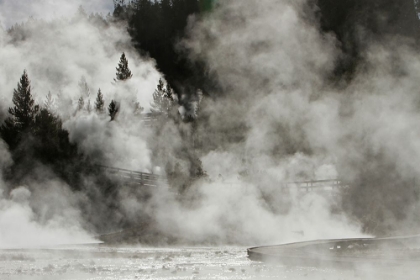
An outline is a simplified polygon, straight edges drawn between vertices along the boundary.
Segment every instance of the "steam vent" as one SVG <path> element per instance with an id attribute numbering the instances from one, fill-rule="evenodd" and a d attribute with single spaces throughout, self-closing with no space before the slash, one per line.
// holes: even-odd
<path id="1" fill-rule="evenodd" d="M 279 262 L 286 265 L 299 266 L 303 265 L 319 267 L 339 266 L 351 268 L 360 265 L 377 265 L 382 266 L 407 264 L 416 265 L 420 264 L 420 235 L 413 236 L 382 238 L 370 238 L 338 239 L 322 240 L 302 242 L 273 246 L 254 247 L 247 250 L 249 258 L 254 261 L 275 262 Z"/>

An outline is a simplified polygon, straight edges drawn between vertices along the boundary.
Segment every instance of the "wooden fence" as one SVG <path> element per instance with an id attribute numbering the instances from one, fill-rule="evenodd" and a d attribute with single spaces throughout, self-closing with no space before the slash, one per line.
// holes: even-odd
<path id="1" fill-rule="evenodd" d="M 100 165 L 97 165 L 97 167 L 105 171 L 108 176 L 111 176 L 130 183 L 131 185 L 144 186 L 152 187 L 156 187 L 160 185 L 166 184 L 166 177 L 154 174 L 141 172 L 118 168 Z"/>
<path id="2" fill-rule="evenodd" d="M 160 175 L 142 172 L 119 168 L 106 166 L 102 165 L 97 165 L 97 167 L 105 171 L 107 175 L 117 178 L 123 181 L 128 182 L 132 185 L 139 186 L 143 186 L 156 187 L 162 185 L 167 185 L 166 177 Z M 316 180 L 302 181 L 283 183 L 280 184 L 281 187 L 288 190 L 296 188 L 300 191 L 304 192 L 319 191 L 334 191 L 348 186 L 338 179 L 333 179 L 331 180 Z M 222 182 L 222 184 L 231 185 L 230 183 L 226 182 Z"/>
<path id="3" fill-rule="evenodd" d="M 308 192 L 313 191 L 332 191 L 337 190 L 341 188 L 347 187 L 348 185 L 343 183 L 341 180 L 337 179 L 331 179 L 329 180 L 314 180 L 306 181 L 290 182 L 286 184 L 282 187 L 291 188 L 296 188 L 300 191 Z"/>

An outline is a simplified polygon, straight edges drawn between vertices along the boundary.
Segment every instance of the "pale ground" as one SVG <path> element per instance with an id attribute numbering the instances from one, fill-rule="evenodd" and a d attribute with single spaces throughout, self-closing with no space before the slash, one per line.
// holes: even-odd
<path id="1" fill-rule="evenodd" d="M 36 250 L 0 250 L 0 280 L 54 280 L 58 279 L 71 280 L 153 279 L 227 279 L 312 279 L 320 280 L 373 279 L 416 279 L 417 269 L 408 270 L 401 266 L 397 267 L 353 270 L 341 270 L 330 268 L 296 267 L 286 267 L 279 264 L 271 265 L 250 261 L 247 257 L 245 248 L 222 247 L 218 248 L 174 248 L 164 249 L 133 247 L 109 247 L 101 245 L 91 246 L 70 246 L 59 248 Z"/>

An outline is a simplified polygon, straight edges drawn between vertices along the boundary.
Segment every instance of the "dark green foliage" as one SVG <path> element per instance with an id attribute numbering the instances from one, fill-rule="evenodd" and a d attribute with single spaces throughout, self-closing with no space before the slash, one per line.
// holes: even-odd
<path id="1" fill-rule="evenodd" d="M 112 100 L 108 107 L 108 112 L 111 119 L 112 122 L 115 118 L 119 110 L 119 107 L 116 101 Z"/>
<path id="2" fill-rule="evenodd" d="M 149 55 L 156 60 L 158 68 L 163 72 L 168 83 L 172 85 L 177 92 L 181 92 L 180 85 L 187 89 L 191 86 L 198 86 L 199 81 L 203 80 L 204 72 L 197 69 L 197 65 L 192 65 L 190 61 L 184 56 L 180 54 L 176 45 L 181 38 L 186 34 L 187 21 L 189 16 L 195 14 L 199 14 L 200 10 L 199 0 L 164 0 L 160 1 L 146 0 L 135 0 L 133 3 L 129 19 L 129 31 L 139 51 Z"/>
<path id="3" fill-rule="evenodd" d="M 171 109 L 174 102 L 174 93 L 172 89 L 171 89 L 169 85 L 166 85 L 166 89 L 162 79 L 160 79 L 157 88 L 153 94 L 153 101 L 151 104 L 151 112 L 154 114 L 158 115 L 162 115 L 166 117 L 168 117 Z"/>
<path id="4" fill-rule="evenodd" d="M 8 144 L 11 149 L 15 148 L 21 135 L 20 134 L 16 127 L 12 117 L 8 117 L 4 122 L 0 128 L 0 134 L 2 139 Z"/>
<path id="5" fill-rule="evenodd" d="M 35 105 L 31 92 L 31 88 L 29 79 L 26 71 L 24 71 L 19 83 L 17 89 L 14 90 L 13 97 L 13 101 L 14 107 L 9 108 L 9 113 L 14 120 L 15 125 L 18 130 L 23 131 L 29 129 L 34 120 L 34 118 L 40 107 Z"/>
<path id="6" fill-rule="evenodd" d="M 97 95 L 95 103 L 95 108 L 96 112 L 101 113 L 105 112 L 104 111 L 104 102 L 103 95 L 101 91 L 101 89 L 99 89 Z"/>
<path id="7" fill-rule="evenodd" d="M 31 92 L 30 80 L 29 79 L 26 70 L 25 70 L 17 86 L 17 89 L 14 89 L 13 96 L 13 101 L 14 107 L 9 108 L 8 112 L 11 116 L 6 119 L 4 123 L 0 128 L 0 132 L 3 139 L 8 143 L 10 147 L 14 148 L 19 140 L 22 133 L 26 132 L 30 132 L 33 123 L 36 115 L 39 109 L 39 105 L 35 105 Z"/>
<path id="8" fill-rule="evenodd" d="M 35 146 L 36 148 L 36 157 L 43 162 L 52 163 L 66 159 L 68 159 L 76 153 L 76 146 L 69 143 L 68 132 L 62 128 L 62 123 L 59 117 L 54 114 L 47 109 L 41 109 L 35 118 L 34 129 L 34 134 L 36 142 Z"/>
<path id="9" fill-rule="evenodd" d="M 200 6 L 200 10 L 206 12 L 208 12 L 212 10 L 216 4 L 217 1 L 215 0 L 200 0 L 199 2 Z"/>
<path id="10" fill-rule="evenodd" d="M 128 61 L 125 55 L 125 53 L 122 53 L 120 60 L 116 69 L 117 70 L 116 75 L 116 79 L 115 77 L 114 81 L 124 81 L 130 79 L 132 76 L 132 74 L 128 66 Z"/>
<path id="11" fill-rule="evenodd" d="M 114 4 L 114 9 L 116 9 L 118 7 L 124 7 L 126 3 L 125 2 L 127 1 L 123 0 L 113 0 Z"/>
<path id="12" fill-rule="evenodd" d="M 69 142 L 68 132 L 62 128 L 62 123 L 59 117 L 54 114 L 48 107 L 52 107 L 54 101 L 50 92 L 46 99 L 45 106 L 40 111 L 38 105 L 36 105 L 31 95 L 31 89 L 29 79 L 26 70 L 13 94 L 13 99 L 14 107 L 9 109 L 9 116 L 5 121 L 1 127 L 1 136 L 9 146 L 14 162 L 10 176 L 13 181 L 17 183 L 27 175 L 40 163 L 50 166 L 56 173 L 64 179 L 73 177 L 63 170 L 69 170 L 79 158 L 77 154 L 77 147 Z"/>
<path id="13" fill-rule="evenodd" d="M 420 40 L 420 30 L 418 18 L 413 0 L 402 0 L 398 1 L 392 0 L 343 0 L 339 1 L 331 0 L 315 0 L 320 17 L 322 29 L 326 32 L 333 32 L 340 43 L 339 45 L 344 53 L 337 62 L 336 73 L 339 77 L 343 75 L 351 76 L 357 66 L 363 59 L 363 52 L 368 44 L 374 41 L 388 40 L 387 35 L 402 35 L 418 41 Z"/>
<path id="14" fill-rule="evenodd" d="M 419 38 L 419 22 L 416 13 L 414 2 L 413 0 L 403 0 L 399 1 L 387 0 L 373 0 L 369 1 L 359 0 L 344 0 L 340 1 L 324 0 L 318 0 L 318 5 L 320 8 L 322 28 L 332 30 L 340 36 L 341 40 L 346 33 L 353 32 L 356 26 L 364 27 L 367 31 L 377 35 L 390 34 L 396 34 Z"/>
<path id="15" fill-rule="evenodd" d="M 10 117 L 7 118 L 1 128 L 1 137 L 8 143 L 12 150 L 23 143 L 35 149 L 35 157 L 42 161 L 50 162 L 68 157 L 75 152 L 75 147 L 69 143 L 67 131 L 63 130 L 61 121 L 58 116 L 51 112 L 49 108 L 53 103 L 51 92 L 46 97 L 45 107 L 39 110 L 39 106 L 35 104 L 31 94 L 30 80 L 25 70 L 15 91 L 14 89 L 13 98 L 14 107 L 9 109 Z M 22 140 L 22 135 L 29 136 Z"/>

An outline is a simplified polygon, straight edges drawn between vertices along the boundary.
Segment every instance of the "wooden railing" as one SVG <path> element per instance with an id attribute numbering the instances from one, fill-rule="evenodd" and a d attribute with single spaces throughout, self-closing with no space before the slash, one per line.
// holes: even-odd
<path id="1" fill-rule="evenodd" d="M 135 185 L 143 186 L 156 187 L 160 185 L 166 184 L 166 179 L 164 176 L 136 171 L 100 165 L 97 165 L 97 167 L 105 171 L 108 176 L 112 176 L 124 181 L 128 181 L 130 184 Z"/>
<path id="2" fill-rule="evenodd" d="M 290 188 L 297 188 L 301 191 L 307 191 L 305 192 L 314 191 L 318 191 L 322 190 L 327 191 L 337 190 L 341 188 L 347 187 L 347 184 L 344 184 L 341 180 L 337 179 L 332 179 L 328 180 L 312 180 L 308 181 L 288 182 L 285 186 L 285 187 Z"/>
<path id="3" fill-rule="evenodd" d="M 131 185 L 144 186 L 155 187 L 165 185 L 167 185 L 166 177 L 160 175 L 125 169 L 101 165 L 97 165 L 97 167 L 103 170 L 108 175 L 130 183 Z M 290 190 L 291 189 L 296 188 L 300 191 L 308 192 L 313 191 L 332 191 L 348 186 L 338 179 L 333 179 L 331 180 L 316 180 L 302 181 L 283 183 L 279 184 L 282 188 Z M 223 182 L 222 184 L 232 185 L 227 182 Z"/>

